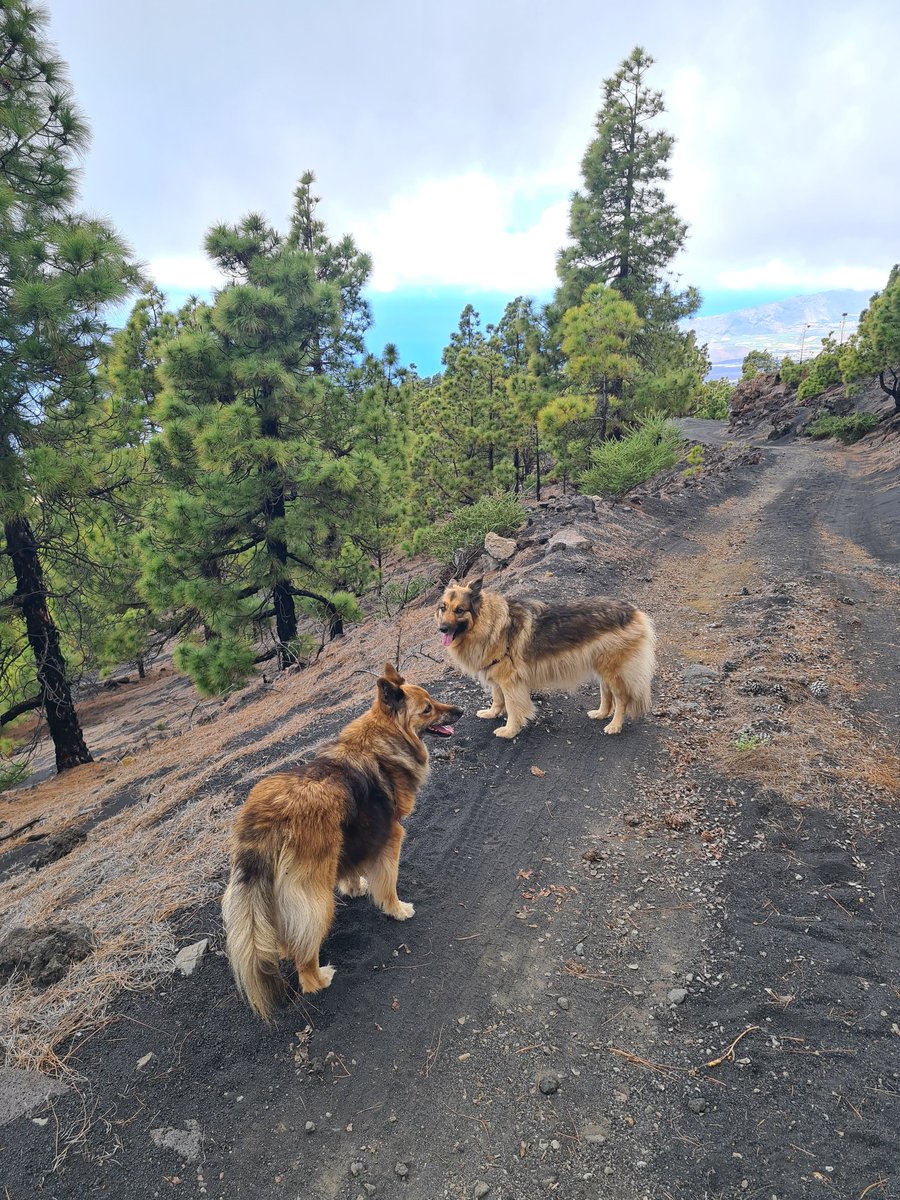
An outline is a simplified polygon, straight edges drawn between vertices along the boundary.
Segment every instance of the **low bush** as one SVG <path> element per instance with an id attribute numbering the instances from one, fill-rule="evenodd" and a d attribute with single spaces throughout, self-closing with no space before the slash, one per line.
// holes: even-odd
<path id="1" fill-rule="evenodd" d="M 832 437 L 837 438 L 847 444 L 852 444 L 873 430 L 879 423 L 878 415 L 867 413 L 855 412 L 845 416 L 822 415 L 810 424 L 806 431 L 811 438 L 820 439 Z"/>
<path id="2" fill-rule="evenodd" d="M 582 491 L 591 494 L 619 495 L 648 479 L 658 472 L 674 465 L 678 459 L 683 440 L 676 427 L 660 413 L 650 413 L 624 438 L 618 441 L 606 441 L 591 451 L 591 467 L 582 473 L 578 482 Z"/>
<path id="3" fill-rule="evenodd" d="M 450 562 L 458 549 L 472 547 L 482 544 L 487 533 L 492 531 L 502 536 L 507 536 L 519 528 L 525 521 L 524 509 L 515 497 L 509 494 L 485 497 L 472 504 L 459 509 L 450 519 L 440 524 L 417 531 L 409 548 L 415 551 L 426 551 L 443 562 Z"/>

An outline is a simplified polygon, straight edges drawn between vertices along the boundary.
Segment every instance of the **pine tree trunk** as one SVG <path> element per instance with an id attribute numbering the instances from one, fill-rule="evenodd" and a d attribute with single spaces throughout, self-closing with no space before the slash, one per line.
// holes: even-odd
<path id="1" fill-rule="evenodd" d="M 60 647 L 59 634 L 48 608 L 46 586 L 33 530 L 25 517 L 19 516 L 5 521 L 7 549 L 11 559 L 17 583 L 17 592 L 29 642 L 35 657 L 41 697 L 55 751 L 57 771 L 61 772 L 66 769 L 93 761 L 85 742 L 66 677 L 66 664 Z"/>

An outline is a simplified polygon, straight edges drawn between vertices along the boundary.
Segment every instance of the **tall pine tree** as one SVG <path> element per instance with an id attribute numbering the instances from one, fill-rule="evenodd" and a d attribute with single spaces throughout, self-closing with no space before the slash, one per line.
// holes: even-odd
<path id="1" fill-rule="evenodd" d="M 673 260 L 683 246 L 688 229 L 666 197 L 663 185 L 670 175 L 668 163 L 674 139 L 655 125 L 665 108 L 661 92 L 651 89 L 646 80 L 654 59 L 638 46 L 604 84 L 604 103 L 596 119 L 596 135 L 582 159 L 583 189 L 575 193 L 571 201 L 569 232 L 573 244 L 560 252 L 557 267 L 561 283 L 552 306 L 552 318 L 557 322 L 566 309 L 578 305 L 587 286 L 595 282 L 615 287 L 633 305 L 645 323 L 645 336 L 650 339 L 655 329 L 672 327 L 677 320 L 696 311 L 701 300 L 695 289 L 676 292 L 667 277 Z"/>
<path id="2" fill-rule="evenodd" d="M 75 162 L 87 144 L 87 129 L 73 102 L 64 68 L 45 37 L 46 13 L 23 0 L 5 0 L 0 7 L 0 391 L 0 511 L 4 536 L 0 557 L 0 594 L 9 640 L 4 648 L 3 684 L 22 688 L 31 674 L 36 693 L 17 702 L 42 707 L 55 746 L 57 769 L 62 770 L 91 760 L 74 707 L 52 591 L 53 559 L 73 533 L 80 488 L 89 493 L 93 485 L 78 459 L 76 439 L 84 432 L 84 416 L 96 400 L 94 370 L 107 329 L 102 316 L 107 304 L 122 300 L 138 281 L 125 246 L 108 223 L 75 212 L 76 179 Z M 27 643 L 34 667 L 22 675 L 22 651 Z"/>
<path id="3" fill-rule="evenodd" d="M 260 657 L 276 657 L 281 667 L 302 659 L 305 648 L 298 636 L 298 615 L 306 601 L 326 613 L 332 636 L 341 632 L 343 612 L 354 610 L 348 597 L 326 595 L 329 565 L 340 556 L 341 538 L 357 483 L 352 457 L 354 432 L 341 377 L 350 371 L 368 315 L 360 292 L 370 264 L 348 238 L 334 246 L 315 217 L 310 174 L 297 189 L 292 224 L 285 237 L 254 213 L 235 226 L 216 226 L 206 238 L 207 252 L 231 280 L 210 307 L 198 306 L 191 325 L 165 346 L 162 372 L 165 385 L 157 406 L 161 433 L 154 443 L 158 471 L 169 484 L 150 508 L 144 590 L 156 608 L 183 612 L 197 633 L 179 647 L 178 660 L 204 691 L 219 691 L 242 677 L 255 659 L 258 639 L 269 638 L 271 648 Z"/>

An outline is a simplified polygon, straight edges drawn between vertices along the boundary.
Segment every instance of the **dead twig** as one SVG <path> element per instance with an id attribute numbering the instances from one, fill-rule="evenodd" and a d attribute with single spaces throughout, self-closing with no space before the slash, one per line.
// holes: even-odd
<path id="1" fill-rule="evenodd" d="M 859 1200 L 864 1200 L 864 1197 L 874 1188 L 879 1187 L 884 1189 L 889 1181 L 886 1177 L 881 1177 L 870 1184 L 860 1193 Z"/>
<path id="2" fill-rule="evenodd" d="M 760 1026 L 753 1025 L 744 1029 L 734 1040 L 723 1053 L 722 1055 L 706 1063 L 707 1068 L 714 1068 L 720 1065 L 725 1061 L 733 1062 L 735 1048 L 740 1041 L 751 1032 L 760 1030 Z"/>
<path id="3" fill-rule="evenodd" d="M 683 1073 L 685 1069 L 675 1067 L 665 1064 L 656 1063 L 646 1059 L 632 1052 L 613 1047 L 607 1047 L 608 1051 L 621 1057 L 632 1064 L 652 1070 L 665 1075 L 675 1075 Z"/>

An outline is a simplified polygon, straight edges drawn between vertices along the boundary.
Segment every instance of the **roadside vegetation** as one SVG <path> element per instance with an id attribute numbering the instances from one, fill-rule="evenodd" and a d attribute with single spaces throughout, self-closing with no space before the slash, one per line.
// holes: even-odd
<path id="1" fill-rule="evenodd" d="M 378 355 L 367 352 L 369 257 L 349 236 L 332 234 L 322 220 L 312 172 L 300 176 L 284 228 L 257 212 L 209 229 L 204 251 L 228 281 L 208 303 L 194 297 L 177 311 L 139 269 L 117 230 L 77 209 L 77 168 L 89 136 L 61 64 L 46 41 L 46 15 L 23 0 L 10 0 L 1 9 L 3 102 L 0 106 L 0 294 L 0 728 L 14 736 L 17 721 L 38 710 L 46 718 L 60 770 L 91 761 L 72 695 L 77 681 L 131 663 L 140 675 L 165 644 L 203 694 L 220 694 L 244 682 L 257 665 L 308 668 L 349 623 L 380 607 L 403 547 L 444 560 L 489 529 L 510 533 L 522 520 L 520 501 L 554 482 L 614 495 L 674 461 L 678 441 L 666 418 L 679 415 L 727 417 L 729 386 L 708 381 L 706 349 L 678 324 L 700 307 L 697 289 L 676 287 L 671 268 L 688 231 L 664 191 L 674 139 L 660 127 L 664 98 L 649 82 L 654 60 L 637 46 L 603 85 L 603 100 L 569 212 L 569 243 L 558 255 L 558 287 L 549 305 L 513 296 L 495 326 L 467 304 L 443 352 L 441 374 L 422 379 L 391 344 Z M 888 382 L 900 285 L 895 272 L 852 342 L 853 361 L 840 371 L 879 371 Z M 108 313 L 130 297 L 133 306 L 123 328 L 112 330 Z M 18 778 L 5 744 L 3 778 Z"/>

